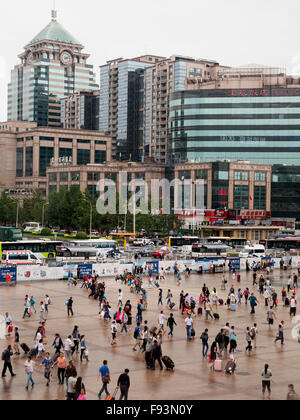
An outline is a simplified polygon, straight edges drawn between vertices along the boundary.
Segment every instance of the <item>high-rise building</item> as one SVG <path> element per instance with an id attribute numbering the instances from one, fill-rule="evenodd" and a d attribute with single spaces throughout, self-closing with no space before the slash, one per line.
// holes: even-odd
<path id="1" fill-rule="evenodd" d="M 56 19 L 57 13 L 53 9 L 51 22 L 25 46 L 25 51 L 18 56 L 22 62 L 11 71 L 11 81 L 8 86 L 8 120 L 34 121 L 40 126 L 47 126 L 60 127 L 61 123 L 60 116 L 61 99 L 79 90 L 96 90 L 100 87 L 96 84 L 92 65 L 87 64 L 88 54 L 83 52 L 84 46 L 73 37 Z"/>
<path id="2" fill-rule="evenodd" d="M 216 61 L 189 58 L 191 57 L 173 56 L 165 60 L 161 60 L 153 66 L 145 70 L 145 129 L 143 149 L 145 155 L 156 159 L 156 161 L 164 163 L 167 162 L 168 141 L 168 125 L 169 103 L 169 96 L 174 92 L 184 91 L 191 87 L 196 88 L 198 83 L 207 83 L 216 78 L 217 71 L 222 68 Z"/>
<path id="3" fill-rule="evenodd" d="M 300 92 L 300 78 L 287 76 L 283 69 L 251 66 L 246 68 L 219 70 L 217 76 L 217 80 L 213 80 L 208 83 L 196 84 L 197 90 L 184 90 L 171 94 L 169 100 L 169 161 L 170 165 L 182 162 L 208 162 L 216 160 L 227 160 L 231 161 L 248 160 L 253 163 L 299 165 L 300 159 L 300 126 L 299 122 Z"/>
<path id="4" fill-rule="evenodd" d="M 144 129 L 144 106 L 145 100 L 144 73 L 144 69 L 152 66 L 163 58 L 150 55 L 146 55 L 137 58 L 129 59 L 118 58 L 107 62 L 107 64 L 100 67 L 100 106 L 99 129 L 108 133 L 113 139 L 112 151 L 113 157 L 119 160 L 142 160 Z"/>
<path id="5" fill-rule="evenodd" d="M 64 128 L 92 130 L 99 130 L 99 99 L 100 91 L 79 91 L 71 95 L 66 98 L 62 99 L 61 104 L 61 124 Z"/>

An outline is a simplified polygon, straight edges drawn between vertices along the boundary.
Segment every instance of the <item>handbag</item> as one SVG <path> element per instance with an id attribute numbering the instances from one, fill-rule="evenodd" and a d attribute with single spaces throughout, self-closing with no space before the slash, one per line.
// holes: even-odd
<path id="1" fill-rule="evenodd" d="M 110 383 L 110 376 L 108 375 L 103 378 L 103 383 L 107 384 Z"/>

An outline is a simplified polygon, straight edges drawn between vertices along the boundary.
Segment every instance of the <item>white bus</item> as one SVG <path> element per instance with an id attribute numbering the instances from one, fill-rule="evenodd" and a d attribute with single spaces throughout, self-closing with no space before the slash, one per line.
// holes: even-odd
<path id="1" fill-rule="evenodd" d="M 104 255 L 109 251 L 114 250 L 118 248 L 118 244 L 117 241 L 105 239 L 90 239 L 88 240 L 73 240 L 66 244 L 67 247 L 78 247 L 78 248 L 82 247 L 89 248 L 89 247 L 93 248 L 97 248 L 98 252 L 98 254 L 102 254 Z"/>
<path id="2" fill-rule="evenodd" d="M 37 233 L 41 231 L 42 229 L 40 223 L 36 222 L 28 222 L 23 225 L 23 228 L 26 233 L 27 232 L 37 232 Z"/>
<path id="3" fill-rule="evenodd" d="M 240 255 L 241 258 L 261 257 L 265 257 L 265 245 L 255 244 L 253 245 L 246 246 L 241 250 Z"/>

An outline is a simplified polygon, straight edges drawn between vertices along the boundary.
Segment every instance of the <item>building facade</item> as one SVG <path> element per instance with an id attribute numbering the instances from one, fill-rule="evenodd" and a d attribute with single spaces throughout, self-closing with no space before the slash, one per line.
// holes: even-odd
<path id="1" fill-rule="evenodd" d="M 18 194 L 18 191 L 29 194 L 38 188 L 42 193 L 45 197 L 47 191 L 46 180 L 47 182 L 46 173 L 47 167 L 54 165 L 66 166 L 75 165 L 100 164 L 111 160 L 111 138 L 101 132 L 86 130 L 75 130 L 58 128 L 42 127 L 37 127 L 37 123 L 11 122 L 0 123 L 0 143 L 4 145 L 2 150 L 7 150 L 7 158 L 1 152 L 1 155 L 7 163 L 0 168 L 3 173 L 2 183 L 3 189 L 14 190 L 9 192 Z"/>
<path id="2" fill-rule="evenodd" d="M 116 184 L 117 191 L 119 190 L 120 180 L 121 182 L 120 175 L 122 172 L 127 174 L 127 181 L 125 180 L 126 185 L 123 186 L 127 188 L 130 182 L 136 180 L 142 180 L 147 183 L 149 194 L 150 192 L 152 178 L 160 180 L 164 178 L 165 174 L 165 166 L 152 162 L 146 163 L 124 162 L 109 162 L 105 164 L 74 165 L 69 167 L 54 166 L 47 169 L 47 175 L 48 193 L 54 191 L 58 191 L 62 188 L 70 188 L 71 185 L 77 185 L 83 193 L 87 189 L 92 196 L 99 196 L 99 193 L 105 191 L 98 187 L 100 180 L 113 180 Z"/>
<path id="3" fill-rule="evenodd" d="M 62 99 L 61 104 L 61 124 L 63 128 L 77 129 L 92 130 L 99 130 L 99 99 L 100 91 L 79 91 L 66 98 Z"/>
<path id="4" fill-rule="evenodd" d="M 112 152 L 115 159 L 122 160 L 142 160 L 141 152 L 143 148 L 144 124 L 144 72 L 145 68 L 149 67 L 163 58 L 150 55 L 146 55 L 137 58 L 129 59 L 118 58 L 107 62 L 107 64 L 100 67 L 100 107 L 99 130 L 109 133 L 113 140 Z"/>
<path id="5" fill-rule="evenodd" d="M 11 81 L 8 86 L 8 121 L 16 120 L 37 122 L 38 126 L 60 127 L 61 123 L 60 113 L 61 109 L 61 99 L 79 90 L 95 90 L 100 89 L 96 83 L 92 65 L 87 64 L 88 54 L 83 52 L 84 47 L 56 21 L 56 11 L 52 11 L 52 21 L 35 37 L 25 46 L 25 50 L 19 57 L 22 62 L 11 71 Z"/>
<path id="6" fill-rule="evenodd" d="M 278 218 L 282 219 L 291 218 L 300 221 L 300 166 L 274 165 L 272 168 L 272 185 L 271 204 L 272 218 Z"/>

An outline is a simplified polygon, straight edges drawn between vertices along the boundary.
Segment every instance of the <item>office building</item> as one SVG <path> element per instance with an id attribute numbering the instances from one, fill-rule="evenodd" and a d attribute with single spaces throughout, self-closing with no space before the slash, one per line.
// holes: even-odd
<path id="1" fill-rule="evenodd" d="M 66 98 L 62 99 L 61 104 L 61 124 L 63 128 L 77 129 L 92 130 L 99 130 L 99 99 L 100 91 L 79 91 L 71 95 Z"/>
<path id="2" fill-rule="evenodd" d="M 61 127 L 61 99 L 80 90 L 95 90 L 100 89 L 96 83 L 92 65 L 87 64 L 88 55 L 84 51 L 84 46 L 65 30 L 61 24 L 56 21 L 56 11 L 52 11 L 52 20 L 46 27 L 25 46 L 25 51 L 19 55 L 21 62 L 11 71 L 11 81 L 8 86 L 8 121 L 16 120 L 37 122 L 38 126 Z"/>
<path id="3" fill-rule="evenodd" d="M 272 218 L 277 218 L 281 220 L 284 220 L 289 218 L 294 219 L 299 222 L 300 220 L 300 166 L 274 165 L 272 168 L 272 178 L 271 201 L 271 206 Z"/>
<path id="4" fill-rule="evenodd" d="M 104 65 L 100 67 L 100 108 L 99 129 L 109 134 L 113 140 L 112 150 L 113 158 L 120 160 L 142 160 L 144 128 L 144 69 L 151 66 L 163 58 L 150 55 L 146 55 L 137 58 L 127 59 L 120 58 L 109 61 Z"/>
<path id="5" fill-rule="evenodd" d="M 173 165 L 177 163 L 193 161 L 206 162 L 217 160 L 248 160 L 253 163 L 298 165 L 300 161 L 300 126 L 299 122 L 300 112 L 300 79 L 287 76 L 283 70 L 271 68 L 250 68 L 241 69 L 221 69 L 217 71 L 217 80 L 206 83 L 197 84 L 197 90 L 188 90 L 172 93 L 170 97 L 169 126 L 169 164 Z"/>
<path id="6" fill-rule="evenodd" d="M 7 158 L 2 158 L 6 163 L 1 166 L 1 188 L 9 190 L 10 194 L 26 193 L 31 194 L 34 190 L 39 189 L 45 197 L 46 194 L 46 171 L 48 166 L 57 165 L 65 167 L 73 165 L 77 165 L 100 164 L 111 160 L 111 138 L 103 133 L 98 131 L 42 127 L 38 127 L 36 123 L 18 122 L 19 121 L 0 123 L 0 143 L 5 151 Z"/>

